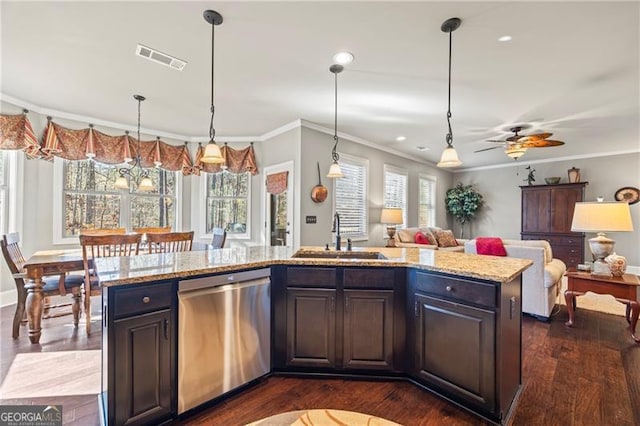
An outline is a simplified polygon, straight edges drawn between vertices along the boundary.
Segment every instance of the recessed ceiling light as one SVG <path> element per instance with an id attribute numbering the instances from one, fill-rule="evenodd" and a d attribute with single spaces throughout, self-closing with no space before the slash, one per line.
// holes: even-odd
<path id="1" fill-rule="evenodd" d="M 406 137 L 404 136 L 398 136 L 397 138 L 396 136 L 396 141 L 401 142 L 401 141 L 405 141 L 406 139 Z"/>
<path id="2" fill-rule="evenodd" d="M 419 150 L 428 150 L 428 148 L 424 146 L 417 146 L 416 148 Z"/>
<path id="3" fill-rule="evenodd" d="M 504 35 L 506 36 L 503 36 L 499 38 L 498 37 L 498 41 L 502 42 L 511 41 L 512 39 L 512 37 L 508 35 Z"/>
<path id="4" fill-rule="evenodd" d="M 336 63 L 343 65 L 348 64 L 352 62 L 354 58 L 353 54 L 349 52 L 340 52 L 336 54 L 335 54 L 333 58 Z"/>

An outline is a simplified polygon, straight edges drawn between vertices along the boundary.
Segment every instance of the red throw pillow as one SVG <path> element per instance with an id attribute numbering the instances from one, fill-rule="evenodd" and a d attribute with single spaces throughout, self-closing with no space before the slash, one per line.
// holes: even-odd
<path id="1" fill-rule="evenodd" d="M 423 232 L 419 231 L 415 233 L 414 242 L 418 244 L 431 244 L 431 243 L 428 238 Z"/>
<path id="2" fill-rule="evenodd" d="M 501 238 L 487 237 L 477 237 L 476 240 L 476 250 L 477 254 L 499 256 L 507 256 L 506 250 L 502 242 Z"/>

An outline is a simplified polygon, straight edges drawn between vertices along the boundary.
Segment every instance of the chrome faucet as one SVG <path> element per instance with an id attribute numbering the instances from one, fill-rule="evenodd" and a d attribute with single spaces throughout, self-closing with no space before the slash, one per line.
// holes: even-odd
<path id="1" fill-rule="evenodd" d="M 335 232 L 336 233 L 335 242 L 335 248 L 338 252 L 339 251 L 341 250 L 341 246 L 340 225 L 340 218 L 338 213 L 337 212 L 334 214 L 332 230 L 331 232 Z"/>

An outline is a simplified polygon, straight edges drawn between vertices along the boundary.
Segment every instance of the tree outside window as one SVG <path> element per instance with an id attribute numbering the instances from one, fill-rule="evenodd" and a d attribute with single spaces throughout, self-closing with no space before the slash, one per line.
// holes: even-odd
<path id="1" fill-rule="evenodd" d="M 213 228 L 222 228 L 226 230 L 228 234 L 237 236 L 248 236 L 249 228 L 249 207 L 250 185 L 250 173 L 241 173 L 237 174 L 224 171 L 219 173 L 207 174 L 206 179 L 206 233 L 211 234 Z"/>

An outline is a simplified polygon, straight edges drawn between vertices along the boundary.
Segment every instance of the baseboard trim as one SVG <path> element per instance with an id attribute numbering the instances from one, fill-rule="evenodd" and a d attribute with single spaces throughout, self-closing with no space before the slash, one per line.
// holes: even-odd
<path id="1" fill-rule="evenodd" d="M 13 289 L 11 290 L 7 290 L 0 292 L 0 307 L 3 307 L 17 303 L 17 298 L 16 291 L 17 290 Z"/>

